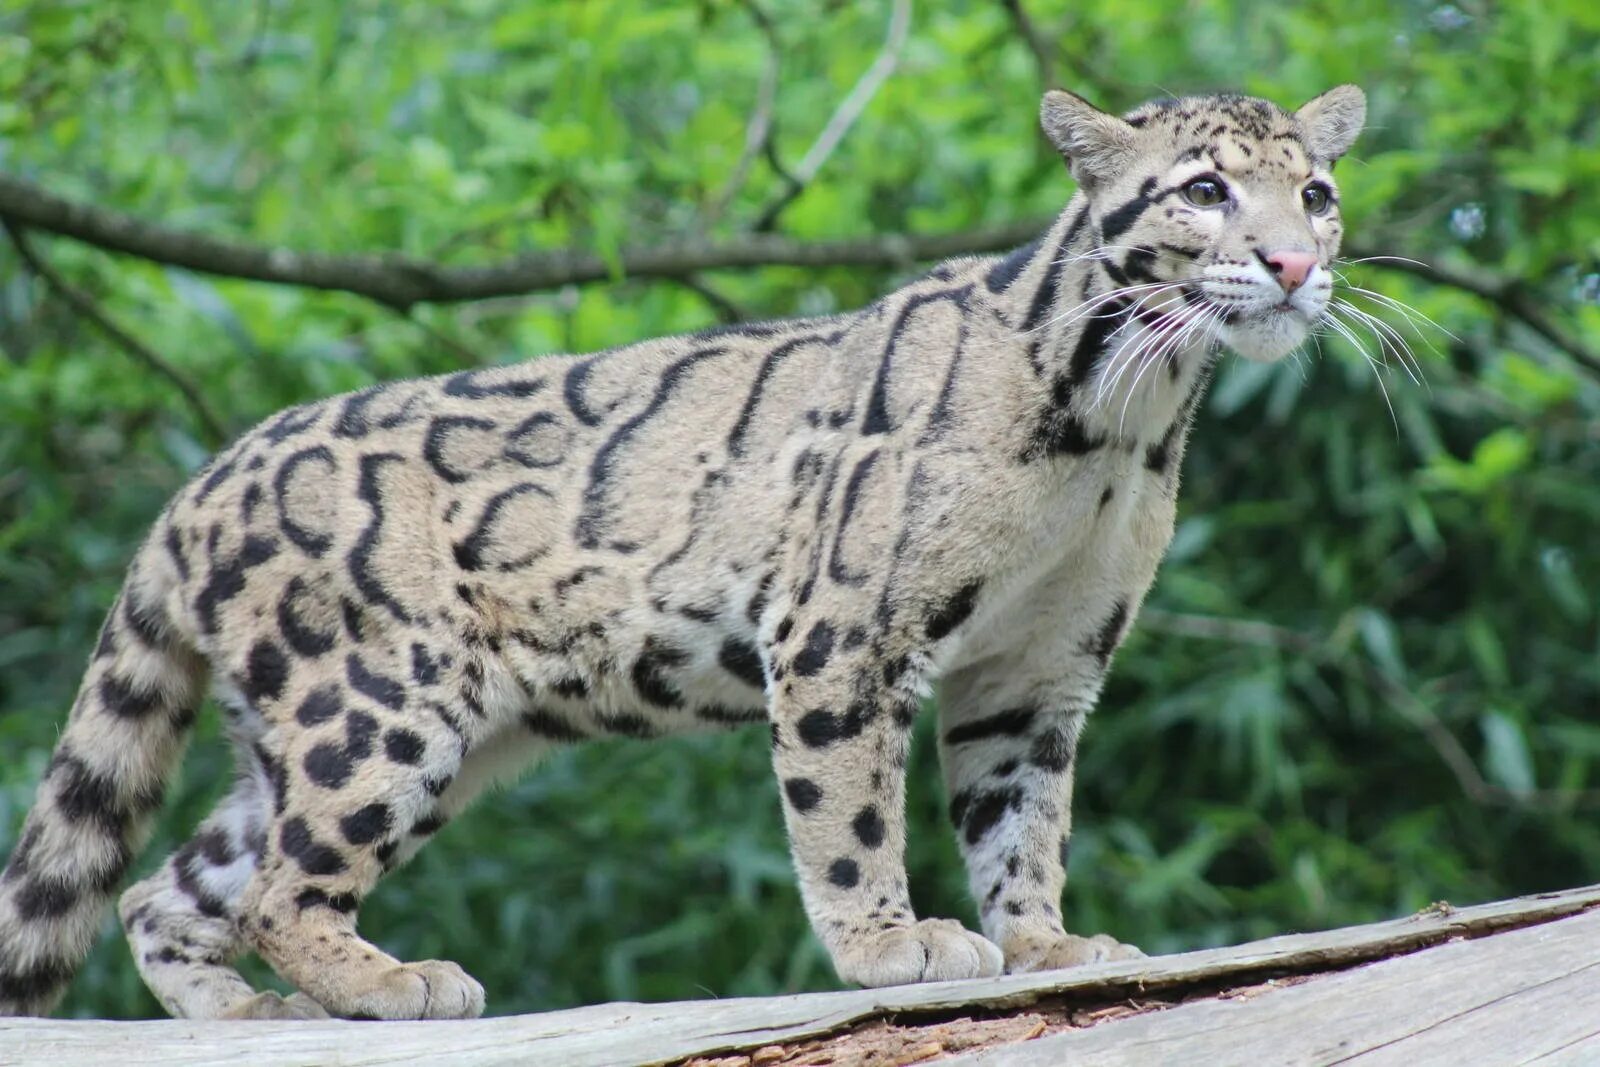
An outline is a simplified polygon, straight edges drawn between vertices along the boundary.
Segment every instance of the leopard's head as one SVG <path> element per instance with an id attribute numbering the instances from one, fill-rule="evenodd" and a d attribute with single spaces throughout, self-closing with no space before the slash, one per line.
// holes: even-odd
<path id="1" fill-rule="evenodd" d="M 1342 233 L 1339 197 L 1331 169 L 1359 135 L 1365 119 L 1365 95 L 1355 85 L 1340 85 L 1291 112 L 1265 100 L 1235 95 L 1198 96 L 1152 101 L 1119 118 L 1073 94 L 1056 90 L 1043 97 L 1042 124 L 1086 196 L 1096 247 L 1092 255 L 1102 263 L 1113 283 L 1147 306 L 1182 301 L 1197 322 L 1201 311 L 1211 335 L 1246 358 L 1264 361 L 1281 359 L 1301 342 L 1326 311 L 1332 290 L 1331 260 L 1339 250 Z"/>

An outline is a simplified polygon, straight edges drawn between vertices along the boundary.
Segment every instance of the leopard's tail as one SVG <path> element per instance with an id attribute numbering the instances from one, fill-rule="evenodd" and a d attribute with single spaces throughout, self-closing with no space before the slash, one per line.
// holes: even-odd
<path id="1" fill-rule="evenodd" d="M 0 878 L 0 1016 L 48 1014 L 89 951 L 103 911 L 145 839 L 167 783 L 184 748 L 203 689 L 204 662 L 171 624 L 166 601 L 179 582 L 172 559 L 151 541 L 140 552 L 107 619 L 76 700 L 17 843 Z"/>

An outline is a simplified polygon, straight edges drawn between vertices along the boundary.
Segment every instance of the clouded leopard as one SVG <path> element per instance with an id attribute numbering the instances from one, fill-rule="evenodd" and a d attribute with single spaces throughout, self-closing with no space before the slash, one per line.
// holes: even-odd
<path id="1" fill-rule="evenodd" d="M 171 501 L 133 561 L 0 887 L 0 1015 L 48 1012 L 79 963 L 162 798 L 207 685 L 221 702 L 240 767 L 237 783 L 193 839 L 119 900 L 138 969 L 168 1012 L 189 1017 L 467 1018 L 483 1011 L 484 990 L 454 963 L 397 961 L 356 934 L 361 897 L 487 787 L 555 747 L 611 735 L 645 738 L 764 722 L 805 907 L 841 978 L 869 986 L 979 976 L 1138 955 L 1108 937 L 1067 934 L 1060 911 L 1074 756 L 1084 722 L 1170 539 L 1184 441 L 1217 351 L 1276 361 L 1325 313 L 1342 226 L 1330 168 L 1358 136 L 1366 109 L 1360 89 L 1341 85 L 1294 111 L 1235 94 L 1158 100 L 1117 118 L 1064 91 L 1044 96 L 1042 122 L 1079 188 L 1046 234 L 1005 257 L 953 259 L 865 308 L 831 317 L 733 326 L 604 351 L 390 384 L 284 411 L 238 439 Z M 949 805 L 984 931 L 912 914 L 904 865 L 903 787 L 912 718 L 936 682 Z M 300 994 L 256 993 L 231 965 L 244 950 L 258 951 Z"/>

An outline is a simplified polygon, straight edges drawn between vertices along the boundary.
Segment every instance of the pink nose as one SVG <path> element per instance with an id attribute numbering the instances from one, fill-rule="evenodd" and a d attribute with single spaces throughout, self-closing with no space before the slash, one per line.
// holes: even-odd
<path id="1" fill-rule="evenodd" d="M 1312 270 L 1318 265 L 1318 257 L 1314 253 L 1299 251 L 1280 251 L 1261 256 L 1262 260 L 1274 275 L 1287 294 L 1292 293 L 1304 283 Z"/>

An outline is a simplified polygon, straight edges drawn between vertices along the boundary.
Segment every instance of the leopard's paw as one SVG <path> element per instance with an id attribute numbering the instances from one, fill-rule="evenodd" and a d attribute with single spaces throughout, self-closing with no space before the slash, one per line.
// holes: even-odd
<path id="1" fill-rule="evenodd" d="M 835 962 L 840 978 L 868 988 L 925 982 L 996 976 L 1001 972 L 1005 958 L 996 945 L 953 920 L 928 918 L 910 925 L 870 933 L 836 955 Z"/>
<path id="2" fill-rule="evenodd" d="M 260 993 L 224 1012 L 222 1018 L 240 1020 L 312 1020 L 329 1019 L 329 1013 L 317 1002 L 303 993 L 296 992 L 285 998 L 277 992 L 268 991 Z"/>
<path id="3" fill-rule="evenodd" d="M 1084 937 L 1068 934 L 1054 934 L 1044 936 L 1032 935 L 1015 938 L 1006 942 L 1006 973 L 1019 973 L 1059 969 L 1093 963 L 1143 958 L 1146 954 L 1135 946 L 1124 944 L 1105 934 Z"/>
<path id="4" fill-rule="evenodd" d="M 456 964 L 446 961 L 424 961 L 391 967 L 373 975 L 358 987 L 342 990 L 329 1006 L 335 1013 L 346 1017 L 385 1020 L 451 1019 L 472 1019 L 481 1015 L 485 1005 L 484 991 L 481 985 Z"/>

